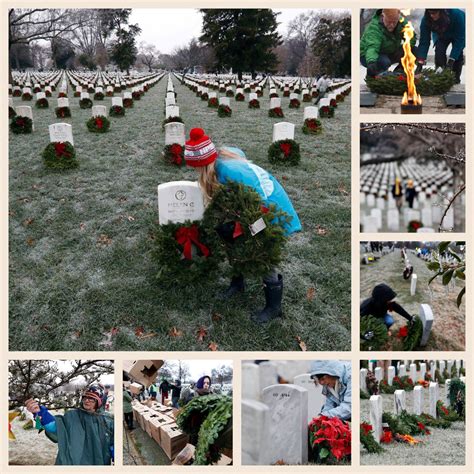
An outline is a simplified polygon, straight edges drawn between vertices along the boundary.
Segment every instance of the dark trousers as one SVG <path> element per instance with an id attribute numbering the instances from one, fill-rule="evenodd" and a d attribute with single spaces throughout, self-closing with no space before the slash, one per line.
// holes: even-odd
<path id="1" fill-rule="evenodd" d="M 174 397 L 173 395 L 172 400 L 172 405 L 174 408 L 178 408 L 178 405 L 179 397 Z"/>
<path id="2" fill-rule="evenodd" d="M 124 418 L 128 428 L 131 430 L 132 429 L 134 429 L 133 422 L 133 411 L 129 413 L 124 413 Z"/>
<path id="3" fill-rule="evenodd" d="M 451 44 L 451 40 L 447 39 L 439 39 L 434 46 L 435 48 L 435 66 L 445 68 L 447 63 L 447 47 Z M 454 62 L 453 67 L 453 71 L 455 75 L 457 84 L 460 82 L 460 78 L 464 61 L 463 54 Z"/>

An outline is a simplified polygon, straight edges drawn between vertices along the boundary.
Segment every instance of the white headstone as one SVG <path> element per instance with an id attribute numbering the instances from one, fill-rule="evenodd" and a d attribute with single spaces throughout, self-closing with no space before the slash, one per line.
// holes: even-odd
<path id="1" fill-rule="evenodd" d="M 308 423 L 314 418 L 319 415 L 323 406 L 325 402 L 325 398 L 322 394 L 322 386 L 320 385 L 316 386 L 314 382 L 311 378 L 310 374 L 302 374 L 295 377 L 294 380 L 294 384 L 308 390 Z"/>
<path id="2" fill-rule="evenodd" d="M 425 346 L 427 345 L 431 330 L 433 324 L 434 318 L 431 308 L 428 304 L 421 304 L 420 307 L 419 316 L 423 324 L 423 332 L 420 344 L 420 346 Z"/>
<path id="3" fill-rule="evenodd" d="M 107 110 L 106 106 L 102 105 L 97 105 L 92 107 L 92 117 L 103 116 L 107 116 Z"/>
<path id="4" fill-rule="evenodd" d="M 418 385 L 414 387 L 413 392 L 413 413 L 416 415 L 421 415 L 421 414 L 423 410 L 423 387 Z"/>
<path id="5" fill-rule="evenodd" d="M 445 392 L 445 398 L 444 403 L 448 408 L 450 405 L 450 399 L 449 395 L 451 379 L 450 378 L 445 380 L 445 388 L 444 386 Z"/>
<path id="6" fill-rule="evenodd" d="M 179 107 L 177 106 L 173 106 L 173 105 L 171 106 L 167 106 L 166 109 L 166 118 L 175 117 L 179 117 Z"/>
<path id="7" fill-rule="evenodd" d="M 281 122 L 273 125 L 273 142 L 281 140 L 286 140 L 290 139 L 290 140 L 294 139 L 294 135 L 295 125 L 291 123 L 287 122 Z"/>
<path id="8" fill-rule="evenodd" d="M 267 434 L 271 442 L 269 448 L 270 460 L 270 464 L 274 464 L 278 461 L 281 460 L 287 464 L 306 464 L 308 460 L 308 431 L 307 422 L 308 416 L 307 412 L 308 408 L 308 391 L 296 385 L 288 384 L 269 386 L 264 389 L 262 399 L 265 404 L 269 407 L 271 415 L 271 423 L 269 432 Z"/>
<path id="9" fill-rule="evenodd" d="M 90 96 L 88 92 L 82 92 L 81 91 L 80 100 L 85 99 L 90 99 Z"/>
<path id="10" fill-rule="evenodd" d="M 260 393 L 263 393 L 263 389 L 270 386 L 275 385 L 278 381 L 278 375 L 277 361 L 266 361 L 259 364 L 259 373 L 260 389 Z"/>
<path id="11" fill-rule="evenodd" d="M 447 370 L 450 377 L 451 375 L 452 369 L 454 362 L 452 360 L 448 360 L 447 363 Z"/>
<path id="12" fill-rule="evenodd" d="M 429 389 L 429 414 L 435 418 L 436 418 L 436 404 L 438 400 L 438 384 L 435 382 L 430 382 Z"/>
<path id="13" fill-rule="evenodd" d="M 383 431 L 382 425 L 383 403 L 383 398 L 379 395 L 372 395 L 369 400 L 370 406 L 370 425 L 372 426 L 373 434 L 375 441 L 380 444 L 381 439 Z"/>
<path id="14" fill-rule="evenodd" d="M 398 232 L 400 229 L 400 218 L 399 211 L 396 209 L 391 209 L 387 211 L 387 226 L 389 231 L 393 231 Z"/>
<path id="15" fill-rule="evenodd" d="M 123 101 L 122 97 L 112 97 L 112 106 L 116 106 L 123 107 Z"/>
<path id="16" fill-rule="evenodd" d="M 367 392 L 367 384 L 366 379 L 368 371 L 364 368 L 360 369 L 360 390 Z"/>
<path id="17" fill-rule="evenodd" d="M 131 92 L 125 91 L 123 94 L 123 99 L 133 99 L 132 94 Z"/>
<path id="18" fill-rule="evenodd" d="M 440 360 L 439 363 L 439 370 L 442 377 L 443 375 L 444 371 L 446 367 L 446 364 L 444 360 Z"/>
<path id="19" fill-rule="evenodd" d="M 370 208 L 375 206 L 375 196 L 372 194 L 368 194 L 367 197 L 367 206 Z"/>
<path id="20" fill-rule="evenodd" d="M 46 97 L 46 96 L 45 92 L 38 92 L 36 95 L 36 100 L 45 99 Z"/>
<path id="21" fill-rule="evenodd" d="M 76 86 L 75 90 L 77 90 L 75 91 L 81 93 L 82 91 L 82 87 L 80 86 Z"/>
<path id="22" fill-rule="evenodd" d="M 165 99 L 165 105 L 166 107 L 174 105 L 176 105 L 176 101 L 174 96 Z"/>
<path id="23" fill-rule="evenodd" d="M 319 110 L 318 108 L 313 106 L 309 106 L 304 108 L 304 120 L 313 118 L 318 119 L 319 117 Z"/>
<path id="24" fill-rule="evenodd" d="M 202 192 L 197 182 L 183 181 L 175 181 L 158 185 L 158 197 L 159 223 L 163 225 L 170 222 L 175 223 L 182 223 L 188 220 L 192 221 L 201 219 L 204 212 L 204 205 Z"/>
<path id="25" fill-rule="evenodd" d="M 380 367 L 376 367 L 374 371 L 374 374 L 377 381 L 379 382 L 383 380 L 383 369 Z"/>
<path id="26" fill-rule="evenodd" d="M 423 380 L 425 379 L 426 371 L 426 367 L 427 369 L 426 363 L 420 363 L 420 374 L 419 379 Z"/>
<path id="27" fill-rule="evenodd" d="M 411 296 L 414 296 L 416 294 L 417 278 L 417 274 L 413 273 L 412 272 L 411 279 L 410 292 Z"/>
<path id="28" fill-rule="evenodd" d="M 410 374 L 409 372 L 410 377 L 415 384 L 417 380 L 417 368 L 415 363 L 411 363 L 410 366 Z"/>
<path id="29" fill-rule="evenodd" d="M 427 208 L 422 209 L 421 214 L 421 220 L 425 228 L 426 227 L 431 227 L 433 224 L 432 216 L 432 212 L 431 208 L 427 207 Z"/>
<path id="30" fill-rule="evenodd" d="M 387 376 L 387 381 L 388 385 L 392 386 L 393 379 L 395 376 L 395 368 L 394 366 L 390 366 L 388 367 Z"/>
<path id="31" fill-rule="evenodd" d="M 281 108 L 281 99 L 279 98 L 271 98 L 270 101 L 270 109 L 279 108 Z"/>
<path id="32" fill-rule="evenodd" d="M 32 131 L 34 131 L 34 123 L 33 119 L 32 108 L 29 106 L 16 106 L 15 110 L 18 116 L 29 117 L 32 121 Z"/>
<path id="33" fill-rule="evenodd" d="M 402 411 L 406 409 L 406 392 L 403 390 L 396 390 L 394 393 L 394 410 L 397 415 L 400 415 Z"/>
<path id="34" fill-rule="evenodd" d="M 375 216 L 363 216 L 363 232 L 370 233 L 377 233 L 379 230 L 379 219 Z"/>
<path id="35" fill-rule="evenodd" d="M 165 124 L 165 145 L 179 144 L 184 146 L 185 142 L 185 124 L 178 122 L 173 122 Z"/>
<path id="36" fill-rule="evenodd" d="M 225 105 L 230 107 L 230 99 L 227 97 L 219 97 L 219 105 Z"/>
<path id="37" fill-rule="evenodd" d="M 406 366 L 403 364 L 401 364 L 399 368 L 399 377 L 402 377 L 406 375 Z"/>
<path id="38" fill-rule="evenodd" d="M 375 218 L 376 218 L 376 224 L 378 229 L 380 229 L 382 226 L 382 213 L 381 209 L 377 208 L 373 208 L 372 210 L 371 208 L 370 215 Z"/>
<path id="39" fill-rule="evenodd" d="M 272 441 L 269 437 L 272 427 L 271 413 L 268 406 L 255 400 L 242 399 L 242 431 L 246 433 L 242 438 L 242 465 L 267 465 L 271 464 L 270 451 L 270 445 Z"/>
<path id="40" fill-rule="evenodd" d="M 209 92 L 208 95 L 208 100 L 212 98 L 217 98 L 217 92 Z"/>
<path id="41" fill-rule="evenodd" d="M 261 395 L 259 375 L 259 367 L 256 363 L 244 362 L 242 365 L 242 382 L 243 398 L 257 401 L 261 399 Z"/>
<path id="42" fill-rule="evenodd" d="M 326 98 L 321 98 L 318 103 L 319 108 L 321 109 L 323 107 L 329 107 L 330 105 L 330 99 Z"/>
<path id="43" fill-rule="evenodd" d="M 256 100 L 258 100 L 258 95 L 255 93 L 249 93 L 249 101 Z"/>
<path id="44" fill-rule="evenodd" d="M 290 101 L 293 99 L 299 99 L 299 95 L 295 93 L 290 93 L 289 97 Z"/>
<path id="45" fill-rule="evenodd" d="M 436 364 L 436 362 L 432 361 L 431 360 L 430 367 L 430 374 L 433 380 L 435 380 Z"/>
<path id="46" fill-rule="evenodd" d="M 65 123 L 56 123 L 49 126 L 50 142 L 61 142 L 59 143 L 70 142 L 73 146 L 74 144 L 72 132 L 72 125 Z"/>
<path id="47" fill-rule="evenodd" d="M 69 99 L 67 98 L 58 98 L 57 100 L 57 104 L 59 108 L 65 107 L 69 107 Z"/>

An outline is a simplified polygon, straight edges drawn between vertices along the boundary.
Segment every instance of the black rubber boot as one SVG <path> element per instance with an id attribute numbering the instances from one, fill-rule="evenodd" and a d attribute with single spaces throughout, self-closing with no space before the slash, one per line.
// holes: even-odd
<path id="1" fill-rule="evenodd" d="M 283 277 L 279 273 L 278 278 L 278 282 L 264 282 L 264 290 L 266 302 L 265 308 L 257 313 L 251 316 L 251 320 L 259 324 L 266 323 L 274 319 L 282 316 L 282 311 L 281 306 L 283 290 Z"/>
<path id="2" fill-rule="evenodd" d="M 241 275 L 236 277 L 232 277 L 231 282 L 228 288 L 221 294 L 220 299 L 225 300 L 229 299 L 236 295 L 236 294 L 240 292 L 244 292 L 245 288 L 245 286 L 244 277 Z"/>

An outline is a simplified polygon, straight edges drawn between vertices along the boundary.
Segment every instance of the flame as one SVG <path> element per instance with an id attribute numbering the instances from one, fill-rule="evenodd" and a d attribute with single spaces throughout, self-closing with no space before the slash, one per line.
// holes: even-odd
<path id="1" fill-rule="evenodd" d="M 410 42 L 414 35 L 414 29 L 410 21 L 402 30 L 404 37 L 404 41 L 403 45 L 404 55 L 401 61 L 407 77 L 407 85 L 408 91 L 404 93 L 404 96 L 402 100 L 402 105 L 422 105 L 421 96 L 417 94 L 414 77 L 416 62 L 416 57 L 412 52 Z"/>

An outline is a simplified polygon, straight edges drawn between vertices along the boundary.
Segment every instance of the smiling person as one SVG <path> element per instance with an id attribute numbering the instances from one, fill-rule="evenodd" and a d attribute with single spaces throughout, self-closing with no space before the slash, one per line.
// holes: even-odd
<path id="1" fill-rule="evenodd" d="M 45 406 L 32 399 L 27 400 L 25 404 L 28 411 L 34 414 L 38 429 L 44 429 L 46 436 L 52 441 L 58 444 L 58 452 L 55 465 L 109 465 L 113 464 L 114 446 L 114 422 L 112 416 L 100 411 L 105 388 L 99 384 L 92 384 L 87 387 L 82 395 L 79 408 L 69 410 L 63 415 L 52 415 Z"/>
<path id="2" fill-rule="evenodd" d="M 312 361 L 310 369 L 310 374 L 316 386 L 322 385 L 322 395 L 325 396 L 325 402 L 319 414 L 330 418 L 336 417 L 344 421 L 350 421 L 351 417 L 351 397 L 352 393 L 351 378 L 351 364 L 348 362 L 326 360 Z"/>

